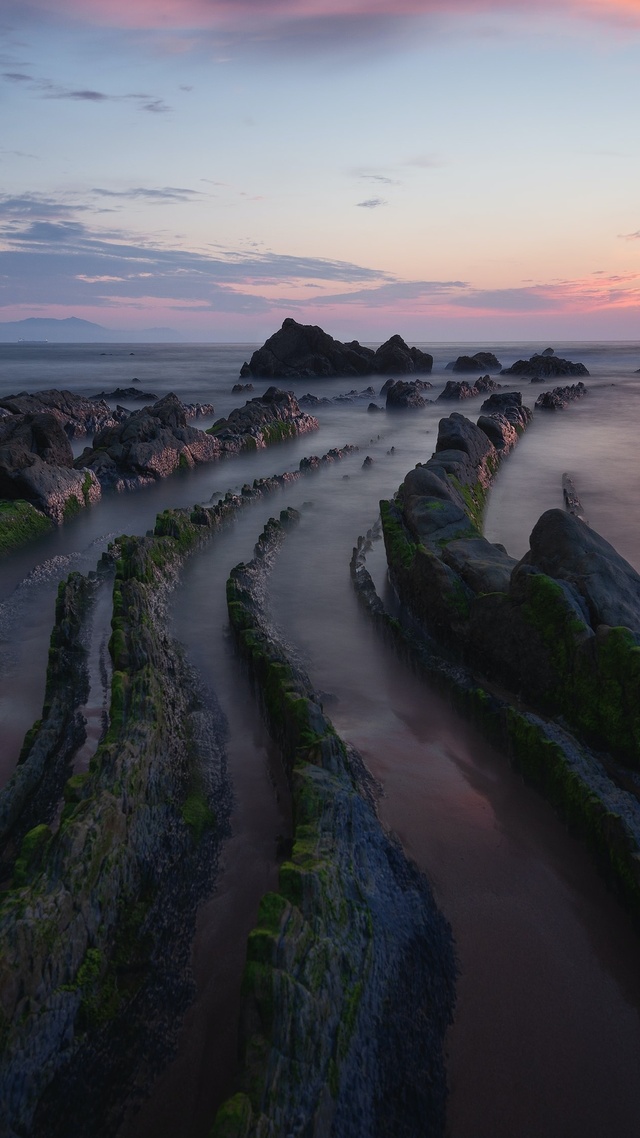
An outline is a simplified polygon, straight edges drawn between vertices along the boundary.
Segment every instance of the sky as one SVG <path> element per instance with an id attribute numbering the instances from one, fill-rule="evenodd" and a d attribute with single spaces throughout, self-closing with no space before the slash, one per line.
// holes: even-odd
<path id="1" fill-rule="evenodd" d="M 379 342 L 396 332 L 412 342 L 589 339 L 640 340 L 640 66 L 640 0 L 105 0 L 0 0 L 0 321 L 76 316 L 122 331 L 169 327 L 186 341 L 260 342 L 289 317 L 319 325 L 340 338 Z"/>

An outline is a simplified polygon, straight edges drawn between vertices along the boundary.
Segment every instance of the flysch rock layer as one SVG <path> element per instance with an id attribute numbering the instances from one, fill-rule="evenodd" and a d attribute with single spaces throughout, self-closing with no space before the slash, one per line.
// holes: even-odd
<path id="1" fill-rule="evenodd" d="M 634 779 L 625 768 L 640 768 L 640 577 L 606 541 L 575 516 L 558 509 L 545 512 L 532 531 L 530 551 L 518 562 L 482 535 L 480 528 L 485 496 L 504 450 L 493 446 L 498 415 L 481 416 L 477 426 L 456 414 L 441 420 L 436 451 L 430 460 L 409 472 L 394 501 L 380 503 L 389 570 L 399 596 L 439 653 L 467 669 L 484 690 L 474 709 L 483 718 L 496 692 L 511 701 L 503 712 L 499 735 L 508 742 L 518 763 L 528 770 L 563 811 L 580 819 L 591 843 L 597 846 L 629 900 L 640 911 L 640 824 Z M 484 408 L 515 396 L 493 395 Z M 539 714 L 527 717 L 521 713 L 521 701 Z M 516 403 L 508 411 L 513 421 Z"/>
<path id="2" fill-rule="evenodd" d="M 193 678 L 167 632 L 163 601 L 183 559 L 254 498 L 274 492 L 357 448 L 347 446 L 300 465 L 300 470 L 256 480 L 239 495 L 230 492 L 214 506 L 162 512 L 151 538 L 120 538 L 98 566 L 103 588 L 114 572 L 109 726 L 86 772 L 71 776 L 73 754 L 85 736 L 76 709 L 86 698 L 86 673 L 82 626 L 96 584 L 76 573 L 60 586 L 42 717 L 27 734 L 16 773 L 0 796 L 4 843 L 3 891 L 0 906 L 0 1135 L 5 1138 L 97 1138 L 115 1133 L 125 1108 L 146 1094 L 150 1080 L 171 1051 L 179 1018 L 189 997 L 188 957 L 196 900 L 212 886 L 218 845 L 225 832 L 229 801 L 222 747 L 222 726 L 214 720 L 199 730 L 204 715 Z"/>
<path id="3" fill-rule="evenodd" d="M 286 510 L 277 524 L 272 518 L 256 548 L 255 560 L 234 570 L 227 586 L 230 621 L 260 693 L 269 728 L 281 751 L 291 785 L 294 825 L 291 856 L 280 866 L 279 891 L 263 897 L 256 929 L 250 934 L 244 983 L 245 1001 L 241 1031 L 242 1057 L 237 1093 L 220 1109 L 211 1138 L 276 1138 L 290 1134 L 312 1134 L 318 1138 L 352 1138 L 356 1135 L 392 1134 L 401 1138 L 443 1133 L 445 1089 L 441 1042 L 451 1014 L 454 991 L 454 965 L 449 928 L 434 904 L 427 882 L 379 825 L 361 763 L 336 734 L 306 676 L 294 665 L 273 635 L 260 602 L 269 561 L 293 518 Z"/>

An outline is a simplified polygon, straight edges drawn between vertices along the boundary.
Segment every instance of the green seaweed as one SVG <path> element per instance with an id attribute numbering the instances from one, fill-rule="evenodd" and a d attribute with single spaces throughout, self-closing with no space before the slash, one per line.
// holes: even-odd
<path id="1" fill-rule="evenodd" d="M 7 553 L 50 531 L 54 528 L 54 523 L 27 501 L 18 499 L 14 500 L 0 500 L 0 554 Z"/>

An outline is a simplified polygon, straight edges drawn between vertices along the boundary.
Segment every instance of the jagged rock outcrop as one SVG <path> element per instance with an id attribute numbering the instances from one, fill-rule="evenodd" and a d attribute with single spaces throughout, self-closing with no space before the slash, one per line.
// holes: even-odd
<path id="1" fill-rule="evenodd" d="M 220 455 L 221 446 L 213 436 L 188 425 L 186 407 L 172 392 L 151 406 L 133 412 L 119 425 L 102 430 L 95 436 L 92 447 L 86 448 L 75 464 L 77 468 L 87 468 L 94 473 L 102 486 L 120 489 L 129 489 L 141 486 L 167 476 L 180 467 L 191 467 L 199 463 L 211 461 Z"/>
<path id="2" fill-rule="evenodd" d="M 0 420 L 0 498 L 11 500 L 23 500 L 31 504 L 58 524 L 101 497 L 99 482 L 89 470 L 73 468 L 73 456 L 69 440 L 59 418 L 51 413 L 26 413 L 13 415 Z"/>
<path id="3" fill-rule="evenodd" d="M 410 349 L 399 335 L 393 336 L 375 351 L 354 341 L 345 343 L 336 340 L 317 326 L 300 324 L 291 318 L 286 318 L 279 331 L 269 338 L 262 347 L 252 354 L 251 360 L 242 367 L 240 377 L 244 379 L 252 376 L 269 379 L 283 378 L 289 379 L 342 376 L 361 376 L 369 374 L 431 372 L 433 357 L 414 347 Z"/>
<path id="4" fill-rule="evenodd" d="M 242 1057 L 236 1094 L 220 1109 L 211 1138 L 233 1134 L 251 1138 L 274 1138 L 293 1133 L 339 1138 L 382 1133 L 407 1138 L 418 1133 L 444 1133 L 444 1077 L 441 1042 L 452 1009 L 454 972 L 449 929 L 436 908 L 426 881 L 379 825 L 359 757 L 338 738 L 307 678 L 290 660 L 272 632 L 259 603 L 266 568 L 292 515 L 285 510 L 279 524 L 271 519 L 258 543 L 254 561 L 233 570 L 227 589 L 230 621 L 260 692 L 269 729 L 281 751 L 291 788 L 294 822 L 290 855 L 280 867 L 278 892 L 265 895 L 248 946 L 241 1031 Z"/>
<path id="5" fill-rule="evenodd" d="M 535 354 L 528 360 L 519 360 L 507 368 L 503 368 L 501 374 L 506 375 L 520 376 L 529 378 L 534 382 L 542 382 L 547 379 L 559 376 L 590 376 L 585 364 L 572 362 L 553 355 L 545 354 Z"/>
<path id="6" fill-rule="evenodd" d="M 470 384 L 466 381 L 458 381 L 448 380 L 441 394 L 437 397 L 437 401 L 458 401 L 501 389 L 502 385 L 491 379 L 489 375 L 478 377 L 474 384 Z"/>
<path id="7" fill-rule="evenodd" d="M 587 394 L 587 389 L 584 383 L 580 382 L 579 383 L 564 387 L 558 387 L 541 393 L 536 400 L 535 407 L 539 409 L 548 409 L 552 410 L 563 409 L 569 406 L 570 402 L 582 397 Z"/>
<path id="8" fill-rule="evenodd" d="M 17 395 L 0 399 L 0 407 L 15 415 L 46 413 L 53 415 L 60 422 L 69 438 L 79 438 L 115 425 L 129 413 L 121 409 L 115 412 L 101 397 L 89 398 L 64 390 L 50 389 L 32 393 L 22 392 Z"/>
<path id="9" fill-rule="evenodd" d="M 415 347 L 410 348 L 400 336 L 396 334 L 378 348 L 375 353 L 373 371 L 378 374 L 398 373 L 402 374 L 421 373 L 428 374 L 432 371 L 433 363 L 432 354 L 426 353 Z"/>
<path id="10" fill-rule="evenodd" d="M 218 420 L 207 432 L 208 436 L 214 439 L 223 453 L 232 453 L 243 450 L 260 448 L 319 428 L 317 419 L 303 412 L 292 392 L 283 391 L 272 386 L 261 396 L 248 401 L 243 408 L 235 408 L 227 418 Z"/>
<path id="11" fill-rule="evenodd" d="M 456 358 L 456 360 L 447 365 L 445 370 L 451 370 L 457 373 L 472 373 L 480 370 L 486 372 L 500 372 L 502 369 L 502 365 L 493 352 L 479 351 L 472 356 L 463 355 Z"/>
<path id="12" fill-rule="evenodd" d="M 391 383 L 386 390 L 386 410 L 411 409 L 417 409 L 425 407 L 430 401 L 420 394 L 421 386 L 413 382 L 400 380 Z"/>

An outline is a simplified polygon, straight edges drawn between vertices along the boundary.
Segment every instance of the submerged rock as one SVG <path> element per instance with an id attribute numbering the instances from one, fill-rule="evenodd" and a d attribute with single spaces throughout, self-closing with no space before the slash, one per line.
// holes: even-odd
<path id="1" fill-rule="evenodd" d="M 317 326 L 300 324 L 291 318 L 286 318 L 279 331 L 272 335 L 241 369 L 241 378 L 249 377 L 294 379 L 315 377 L 358 376 L 393 371 L 403 373 L 431 371 L 434 358 L 416 348 L 409 348 L 399 335 L 393 336 L 375 351 L 354 341 L 345 343 L 336 340 Z"/>

